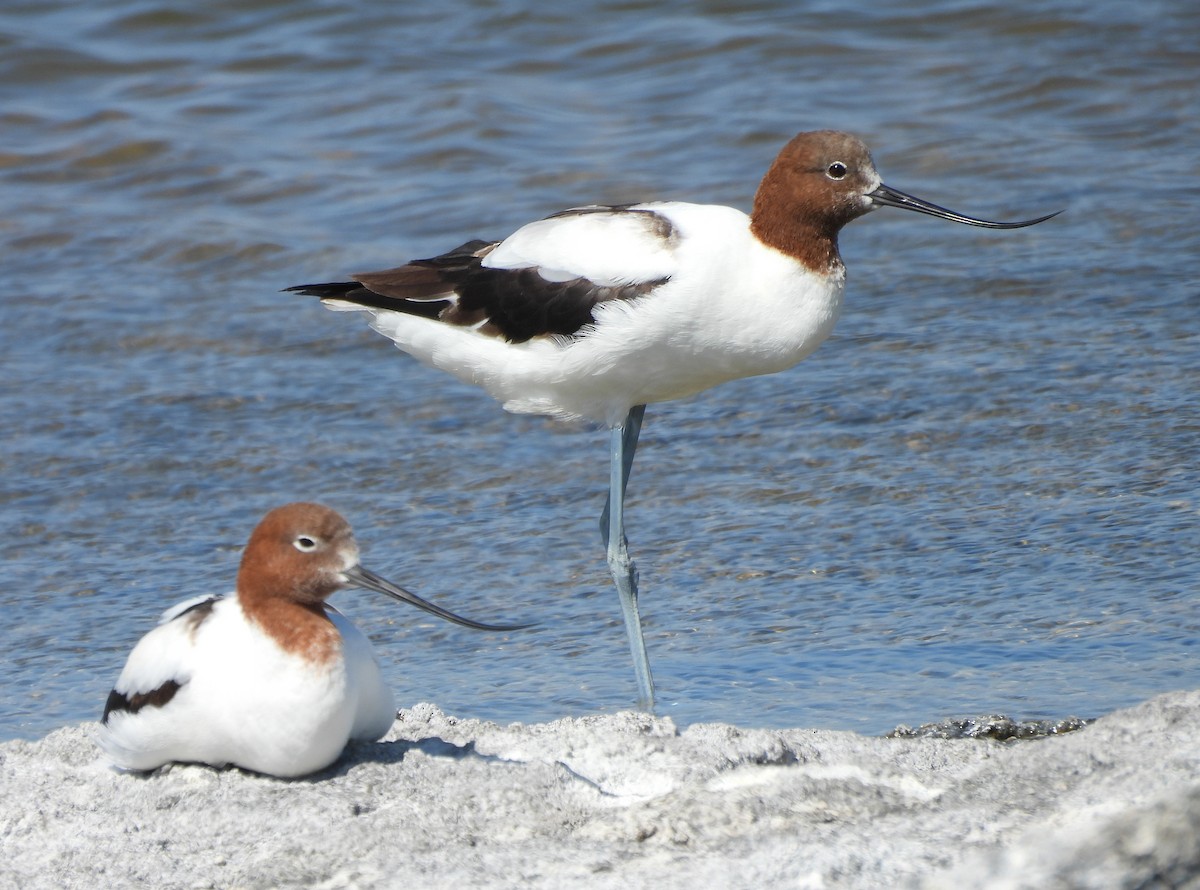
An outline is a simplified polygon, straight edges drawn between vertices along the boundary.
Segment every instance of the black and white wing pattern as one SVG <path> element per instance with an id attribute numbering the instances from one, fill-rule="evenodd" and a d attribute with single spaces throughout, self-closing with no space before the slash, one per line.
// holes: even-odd
<path id="1" fill-rule="evenodd" d="M 158 625 L 141 639 L 131 653 L 106 702 L 101 721 L 107 725 L 115 713 L 137 714 L 144 707 L 160 708 L 166 706 L 189 680 L 193 670 L 191 656 L 196 629 L 211 615 L 213 609 L 224 597 L 207 595 L 181 603 L 164 613 Z"/>
<path id="2" fill-rule="evenodd" d="M 666 205 L 589 206 L 568 210 L 524 226 L 504 241 L 471 240 L 437 257 L 417 260 L 393 269 L 355 275 L 354 281 L 294 286 L 286 290 L 371 309 L 395 311 L 468 327 L 518 344 L 540 336 L 573 336 L 592 323 L 594 306 L 609 300 L 631 300 L 644 296 L 670 279 L 676 270 L 675 248 L 679 235 L 673 222 L 659 210 Z"/>

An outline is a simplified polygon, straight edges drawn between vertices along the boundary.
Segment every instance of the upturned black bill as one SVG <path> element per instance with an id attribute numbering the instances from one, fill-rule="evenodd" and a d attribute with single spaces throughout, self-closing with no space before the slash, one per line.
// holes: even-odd
<path id="1" fill-rule="evenodd" d="M 481 623 L 459 616 L 428 601 L 360 566 L 355 566 L 342 572 L 349 585 L 382 593 L 397 600 L 408 603 L 450 622 L 474 629 L 489 631 L 512 631 L 531 627 L 533 624 L 505 625 L 496 625 Z"/>
<path id="2" fill-rule="evenodd" d="M 881 184 L 878 188 L 867 195 L 875 205 L 902 208 L 969 225 L 998 229 L 1010 229 L 1030 226 L 1047 220 L 1057 215 L 1060 211 L 1029 220 L 1010 222 L 989 221 L 964 215 L 947 209 Z"/>

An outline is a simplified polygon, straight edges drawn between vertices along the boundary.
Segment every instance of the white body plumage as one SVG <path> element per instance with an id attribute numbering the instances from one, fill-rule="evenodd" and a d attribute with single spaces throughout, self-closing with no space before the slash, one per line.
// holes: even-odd
<path id="1" fill-rule="evenodd" d="M 827 337 L 838 317 L 845 283 L 841 263 L 821 274 L 754 237 L 747 214 L 724 206 L 654 202 L 606 212 L 567 213 L 525 225 L 484 257 L 483 267 L 502 269 L 533 268 L 548 282 L 583 278 L 603 287 L 660 282 L 641 297 L 596 303 L 593 322 L 572 336 L 539 337 L 515 344 L 471 326 L 450 325 L 434 319 L 342 301 L 326 301 L 330 308 L 371 312 L 373 327 L 416 358 L 483 388 L 513 412 L 546 414 L 566 419 L 585 418 L 611 425 L 621 422 L 631 406 L 682 398 L 726 381 L 780 371 L 801 361 Z M 667 220 L 669 227 L 658 225 L 655 216 Z"/>
<path id="2" fill-rule="evenodd" d="M 320 769 L 335 761 L 350 740 L 378 740 L 388 731 L 396 715 L 392 693 L 386 686 L 367 638 L 347 619 L 331 607 L 325 608 L 338 638 L 333 656 L 314 661 L 307 652 L 289 652 L 243 611 L 236 594 L 184 603 L 164 614 L 162 622 L 137 643 L 113 689 L 127 695 L 160 688 L 168 681 L 180 686 L 166 704 L 110 713 L 98 736 L 99 745 L 116 765 L 131 770 L 150 770 L 172 761 L 229 764 L 277 776 L 300 776 Z"/>

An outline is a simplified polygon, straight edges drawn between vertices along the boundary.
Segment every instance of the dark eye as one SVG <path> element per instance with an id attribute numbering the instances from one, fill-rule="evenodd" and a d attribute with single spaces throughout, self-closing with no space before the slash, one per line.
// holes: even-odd
<path id="1" fill-rule="evenodd" d="M 309 536 L 303 535 L 294 540 L 294 546 L 302 552 L 310 552 L 316 549 L 317 545 L 317 540 Z"/>
<path id="2" fill-rule="evenodd" d="M 831 179 L 836 180 L 840 180 L 844 178 L 848 172 L 845 164 L 841 162 L 832 162 L 827 168 L 827 176 Z"/>

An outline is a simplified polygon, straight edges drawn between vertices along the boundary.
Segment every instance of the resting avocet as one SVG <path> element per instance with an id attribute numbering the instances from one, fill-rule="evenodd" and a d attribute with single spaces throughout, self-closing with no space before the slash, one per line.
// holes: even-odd
<path id="1" fill-rule="evenodd" d="M 322 769 L 336 760 L 350 740 L 377 740 L 389 730 L 397 712 L 367 637 L 325 601 L 343 586 L 373 589 L 458 624 L 482 630 L 513 630 L 523 626 L 484 625 L 446 611 L 362 567 L 350 525 L 338 512 L 316 503 L 293 503 L 270 511 L 253 531 L 241 561 L 233 596 L 201 596 L 176 606 L 135 646 L 107 701 L 96 741 L 116 766 L 131 770 L 151 770 L 173 761 L 235 766 L 280 777 L 300 776 Z"/>

